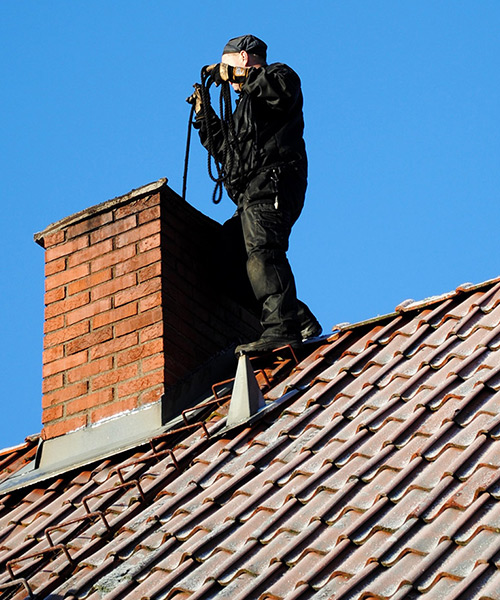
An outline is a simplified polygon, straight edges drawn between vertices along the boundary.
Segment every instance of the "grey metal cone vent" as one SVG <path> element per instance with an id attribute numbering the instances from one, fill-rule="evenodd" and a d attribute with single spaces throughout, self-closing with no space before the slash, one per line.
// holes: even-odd
<path id="1" fill-rule="evenodd" d="M 257 382 L 253 369 L 247 355 L 242 354 L 239 358 L 227 420 L 227 426 L 230 427 L 242 423 L 254 415 L 266 405 L 262 394 Z"/>

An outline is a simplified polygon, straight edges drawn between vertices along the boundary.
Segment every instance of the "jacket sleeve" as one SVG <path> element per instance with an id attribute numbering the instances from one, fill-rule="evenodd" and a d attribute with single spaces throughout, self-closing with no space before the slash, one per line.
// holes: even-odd
<path id="1" fill-rule="evenodd" d="M 251 68 L 247 79 L 242 87 L 242 92 L 252 97 L 255 101 L 265 104 L 268 108 L 279 111 L 285 111 L 295 104 L 301 93 L 301 84 L 299 76 L 288 66 L 280 63 L 275 63 L 268 66 L 257 68 Z"/>
<path id="2" fill-rule="evenodd" d="M 224 142 L 220 120 L 211 106 L 206 119 L 201 112 L 195 118 L 194 126 L 198 131 L 201 143 L 213 156 L 218 162 L 222 162 L 223 158 L 223 146 Z M 213 145 L 211 151 L 209 147 L 207 124 L 211 128 Z"/>

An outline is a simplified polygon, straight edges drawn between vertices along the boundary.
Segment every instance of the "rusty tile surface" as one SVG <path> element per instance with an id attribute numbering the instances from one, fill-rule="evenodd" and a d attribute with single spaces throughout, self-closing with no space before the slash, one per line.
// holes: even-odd
<path id="1" fill-rule="evenodd" d="M 399 599 L 407 598 L 500 600 L 500 282 L 496 280 L 424 301 L 399 306 L 398 314 L 339 331 L 306 353 L 296 367 L 272 368 L 278 375 L 265 395 L 271 403 L 293 388 L 297 393 L 274 413 L 234 434 L 206 438 L 200 431 L 184 432 L 173 449 L 180 469 L 168 457 L 143 461 L 145 450 L 138 449 L 104 460 L 100 464 L 0 497 L 0 597 L 25 599 L 29 590 L 39 597 L 99 600 L 148 598 L 186 599 L 283 599 L 330 598 Z M 0 452 L 0 482 L 34 459 L 38 440 L 33 437 L 17 447 Z M 222 427 L 227 405 L 214 415 L 208 429 L 215 431 Z M 121 471 L 130 487 L 120 487 L 116 469 L 139 460 Z M 89 515 L 85 504 L 100 515 Z"/>

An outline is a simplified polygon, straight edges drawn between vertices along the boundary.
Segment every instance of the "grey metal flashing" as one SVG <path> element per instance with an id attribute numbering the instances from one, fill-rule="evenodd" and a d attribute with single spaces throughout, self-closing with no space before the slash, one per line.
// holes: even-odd
<path id="1" fill-rule="evenodd" d="M 40 440 L 35 459 L 0 484 L 0 495 L 20 489 L 54 477 L 147 444 L 155 437 L 185 424 L 181 414 L 183 410 L 196 406 L 189 414 L 190 421 L 197 420 L 207 410 L 202 403 L 214 399 L 211 387 L 212 382 L 228 378 L 234 371 L 236 364 L 233 346 L 213 357 L 178 384 L 167 389 L 165 394 L 155 403 L 112 417 L 93 426 L 78 430 L 50 440 Z M 218 391 L 224 395 L 231 391 L 233 384 L 228 384 Z"/>
<path id="2" fill-rule="evenodd" d="M 33 461 L 11 476 L 0 485 L 0 494 L 4 494 L 65 473 L 149 442 L 152 438 L 177 425 L 182 420 L 181 416 L 165 424 L 164 419 L 163 398 L 158 402 L 115 417 L 90 427 L 82 429 L 48 440 L 40 440 L 36 457 Z"/>
<path id="3" fill-rule="evenodd" d="M 280 405 L 285 404 L 290 400 L 291 400 L 298 394 L 303 392 L 307 387 L 301 388 L 299 387 L 291 389 L 278 399 L 265 401 L 265 406 L 247 419 L 237 423 L 229 424 L 226 417 L 226 425 L 213 437 L 218 438 L 227 437 L 229 433 L 233 434 L 245 427 L 250 427 L 259 421 L 271 412 L 277 409 Z"/>
<path id="4" fill-rule="evenodd" d="M 162 178 L 157 181 L 132 190 L 126 194 L 101 203 L 88 208 L 69 216 L 49 225 L 42 232 L 34 233 L 34 241 L 44 248 L 44 239 L 46 235 L 57 232 L 62 229 L 80 222 L 117 207 L 164 188 L 167 184 L 168 178 Z"/>
<path id="5" fill-rule="evenodd" d="M 257 381 L 249 359 L 246 354 L 241 354 L 238 360 L 238 364 L 227 419 L 227 426 L 230 427 L 246 421 L 261 410 L 265 406 L 265 402 Z"/>

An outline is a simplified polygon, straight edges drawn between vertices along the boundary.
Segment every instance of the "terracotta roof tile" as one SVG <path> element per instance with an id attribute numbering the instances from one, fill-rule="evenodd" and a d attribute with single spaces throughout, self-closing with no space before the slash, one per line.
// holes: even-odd
<path id="1" fill-rule="evenodd" d="M 74 599 L 199 598 L 318 599 L 326 597 L 376 599 L 416 598 L 477 599 L 499 598 L 500 546 L 500 452 L 496 443 L 500 437 L 500 284 L 497 280 L 420 302 L 405 303 L 396 314 L 341 329 L 311 349 L 296 367 L 273 365 L 277 377 L 265 397 L 277 407 L 260 420 L 228 435 L 217 435 L 224 425 L 225 406 L 207 424 L 211 438 L 196 430 L 184 431 L 174 446 L 169 436 L 155 442 L 159 449 L 173 449 L 178 468 L 168 453 L 158 460 L 147 446 L 95 463 L 92 471 L 81 469 L 0 499 L 0 583 L 7 598 L 26 598 L 26 584 L 41 597 L 51 594 Z M 33 459 L 37 443 L 34 439 L 0 454 L 1 481 Z M 283 404 L 278 404 L 288 390 L 295 390 Z"/>

